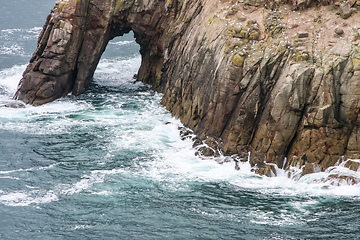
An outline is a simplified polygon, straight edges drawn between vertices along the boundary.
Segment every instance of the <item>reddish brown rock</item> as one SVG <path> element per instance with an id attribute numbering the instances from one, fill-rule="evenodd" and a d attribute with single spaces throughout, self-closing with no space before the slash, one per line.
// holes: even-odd
<path id="1" fill-rule="evenodd" d="M 350 170 L 357 171 L 359 170 L 360 166 L 360 162 L 352 161 L 353 160 L 348 160 L 345 164 L 344 166 L 350 169 Z"/>

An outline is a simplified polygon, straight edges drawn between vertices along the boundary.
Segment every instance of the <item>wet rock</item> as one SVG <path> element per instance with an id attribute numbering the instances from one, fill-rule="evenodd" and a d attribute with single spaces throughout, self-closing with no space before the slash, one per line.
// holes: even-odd
<path id="1" fill-rule="evenodd" d="M 351 185 L 355 185 L 360 183 L 360 179 L 354 176 L 345 175 L 337 174 L 332 174 L 327 177 L 328 178 L 323 179 L 324 182 L 329 183 L 334 186 Z"/>
<path id="2" fill-rule="evenodd" d="M 273 177 L 276 176 L 276 167 L 275 169 L 274 165 L 271 165 L 263 163 L 259 163 L 254 166 L 256 167 L 253 167 L 253 171 L 257 174 L 269 177 Z"/>
<path id="3" fill-rule="evenodd" d="M 305 175 L 313 173 L 320 172 L 321 169 L 317 164 L 311 163 L 306 162 L 302 170 L 302 175 Z"/>
<path id="4" fill-rule="evenodd" d="M 180 132 L 180 136 L 182 140 L 189 139 L 191 139 L 193 136 L 193 131 L 190 130 L 190 129 L 183 127 L 179 127 Z"/>
<path id="5" fill-rule="evenodd" d="M 212 157 L 217 155 L 215 150 L 207 146 L 203 146 L 199 148 L 196 153 L 197 156 Z"/>
<path id="6" fill-rule="evenodd" d="M 193 144 L 193 148 L 195 148 L 203 144 L 203 142 L 198 138 L 194 138 L 196 139 L 192 139 L 194 140 Z"/>
<path id="7" fill-rule="evenodd" d="M 349 168 L 349 169 L 354 171 L 358 171 L 360 167 L 360 163 L 358 161 L 348 160 L 345 164 L 344 166 L 347 168 Z"/>

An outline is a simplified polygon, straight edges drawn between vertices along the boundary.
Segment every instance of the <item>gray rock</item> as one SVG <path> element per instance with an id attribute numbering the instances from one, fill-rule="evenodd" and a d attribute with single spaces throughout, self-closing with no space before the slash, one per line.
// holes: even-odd
<path id="1" fill-rule="evenodd" d="M 351 5 L 349 1 L 347 1 L 343 3 L 340 6 L 339 11 L 341 18 L 346 19 L 350 17 L 352 15 L 353 11 L 351 8 Z"/>

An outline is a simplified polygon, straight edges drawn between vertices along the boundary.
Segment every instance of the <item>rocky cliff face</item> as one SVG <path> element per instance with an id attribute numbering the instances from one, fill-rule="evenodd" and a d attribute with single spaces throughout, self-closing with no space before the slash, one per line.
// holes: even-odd
<path id="1" fill-rule="evenodd" d="M 259 174 L 270 175 L 274 164 L 281 168 L 302 167 L 304 174 L 322 170 L 334 165 L 343 158 L 357 158 L 360 151 L 360 80 L 360 29 L 358 8 L 360 3 L 355 1 L 300 0 L 296 1 L 222 0 L 63 0 L 57 2 L 49 17 L 39 38 L 37 48 L 21 80 L 15 98 L 36 106 L 52 101 L 71 92 L 75 95 L 83 93 L 90 82 L 98 62 L 109 40 L 132 30 L 141 49 L 142 63 L 138 76 L 141 81 L 152 84 L 153 88 L 163 93 L 162 103 L 202 140 L 212 147 L 201 152 L 206 155 L 216 154 L 221 151 L 229 155 L 250 156 L 250 162 Z"/>

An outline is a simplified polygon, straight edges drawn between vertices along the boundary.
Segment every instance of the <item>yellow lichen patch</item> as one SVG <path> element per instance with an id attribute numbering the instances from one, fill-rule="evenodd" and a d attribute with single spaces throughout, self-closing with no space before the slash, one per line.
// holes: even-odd
<path id="1" fill-rule="evenodd" d="M 59 7 L 62 13 L 62 10 L 63 12 L 66 6 L 66 3 L 65 2 L 61 2 L 59 5 Z"/>
<path id="2" fill-rule="evenodd" d="M 295 60 L 296 62 L 301 61 L 305 61 L 309 60 L 309 54 L 305 52 L 301 53 L 300 52 L 296 52 L 295 55 Z"/>
<path id="3" fill-rule="evenodd" d="M 260 36 L 260 35 L 259 31 L 252 31 L 249 35 L 249 39 L 254 40 L 258 40 Z"/>
<path id="4" fill-rule="evenodd" d="M 353 70 L 356 71 L 360 71 L 360 59 L 354 58 L 353 61 Z"/>
<path id="5" fill-rule="evenodd" d="M 118 0 L 116 3 L 115 12 L 117 12 L 121 10 L 122 8 L 122 7 L 124 0 Z"/>
<path id="6" fill-rule="evenodd" d="M 184 17 L 182 21 L 185 23 L 189 23 L 191 20 L 189 17 L 185 16 Z"/>
<path id="7" fill-rule="evenodd" d="M 65 24 L 65 22 L 61 20 L 59 22 L 59 28 L 64 28 Z"/>
<path id="8" fill-rule="evenodd" d="M 235 55 L 234 56 L 232 60 L 233 64 L 239 67 L 241 67 L 243 65 L 244 59 L 243 57 L 237 54 Z"/>

